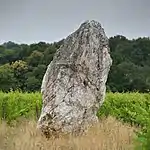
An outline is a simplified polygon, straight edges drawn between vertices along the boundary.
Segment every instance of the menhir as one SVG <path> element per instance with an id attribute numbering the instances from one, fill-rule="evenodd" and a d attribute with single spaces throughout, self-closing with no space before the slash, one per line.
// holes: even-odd
<path id="1" fill-rule="evenodd" d="M 112 64 L 112 60 L 109 53 L 109 49 L 108 40 L 102 27 L 100 23 L 93 20 L 91 21 L 87 21 L 82 24 L 81 25 L 78 30 L 77 30 L 66 38 L 63 44 L 57 51 L 52 62 L 50 63 L 44 76 L 41 89 L 43 100 L 43 104 L 41 114 L 38 122 L 38 126 L 45 134 L 58 133 L 81 133 L 90 126 L 98 121 L 96 114 L 99 108 L 102 104 L 104 100 L 105 96 L 106 86 L 105 86 L 110 68 Z"/>

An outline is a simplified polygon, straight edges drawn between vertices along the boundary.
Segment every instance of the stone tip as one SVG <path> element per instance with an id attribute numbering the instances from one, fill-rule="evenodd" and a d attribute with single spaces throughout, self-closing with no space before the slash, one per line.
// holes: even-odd
<path id="1" fill-rule="evenodd" d="M 101 25 L 98 21 L 94 20 L 88 20 L 84 21 L 81 25 L 81 27 L 87 26 L 94 27 L 100 27 L 101 29 Z"/>

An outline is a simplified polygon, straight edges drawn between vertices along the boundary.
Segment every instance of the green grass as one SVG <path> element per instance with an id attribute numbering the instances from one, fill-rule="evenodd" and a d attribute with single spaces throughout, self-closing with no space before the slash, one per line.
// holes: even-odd
<path id="1" fill-rule="evenodd" d="M 131 124 L 138 125 L 144 127 L 148 125 L 150 113 L 150 96 L 149 94 L 133 93 L 107 93 L 105 102 L 104 103 L 98 112 L 98 116 L 106 116 L 110 115 L 115 117 L 118 119 Z"/>
<path id="2" fill-rule="evenodd" d="M 30 118 L 34 118 L 36 117 L 37 109 L 37 107 L 39 111 L 41 108 L 42 102 L 41 98 L 41 94 L 39 93 L 24 93 L 18 91 L 14 92 L 6 93 L 0 92 L 0 118 L 4 118 L 7 122 L 11 122 L 12 121 L 20 118 L 21 117 Z"/>
<path id="3" fill-rule="evenodd" d="M 118 119 L 131 124 L 135 124 L 144 127 L 148 125 L 150 113 L 150 94 L 132 93 L 106 93 L 106 98 L 104 103 L 100 109 L 97 114 L 100 117 L 104 116 L 108 116 L 110 115 L 115 117 Z M 12 92 L 6 93 L 0 92 L 0 118 L 4 118 L 9 121 L 14 120 L 22 116 L 27 118 L 30 117 L 36 117 L 37 109 L 36 111 L 37 106 L 39 110 L 41 110 L 42 102 L 42 98 L 41 94 L 37 92 L 35 93 L 24 93 L 17 91 L 16 92 Z"/>

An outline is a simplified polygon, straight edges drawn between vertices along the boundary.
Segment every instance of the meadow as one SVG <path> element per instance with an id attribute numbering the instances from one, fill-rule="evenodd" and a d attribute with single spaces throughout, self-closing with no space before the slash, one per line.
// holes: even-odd
<path id="1" fill-rule="evenodd" d="M 60 150 L 92 150 L 124 150 L 129 149 L 144 150 L 148 150 L 150 146 L 150 95 L 147 93 L 110 93 L 112 92 L 106 94 L 105 102 L 100 109 L 97 114 L 100 120 L 100 123 L 91 128 L 87 134 L 80 137 L 74 137 L 70 135 L 66 136 L 62 135 L 59 139 L 52 138 L 48 140 L 36 129 L 36 122 L 40 114 L 42 103 L 42 98 L 41 94 L 37 92 L 33 93 L 24 93 L 17 91 L 6 93 L 0 92 L 0 116 L 1 120 L 0 125 L 0 150 L 28 150 L 48 150 L 50 149 L 55 150 L 59 149 Z"/>

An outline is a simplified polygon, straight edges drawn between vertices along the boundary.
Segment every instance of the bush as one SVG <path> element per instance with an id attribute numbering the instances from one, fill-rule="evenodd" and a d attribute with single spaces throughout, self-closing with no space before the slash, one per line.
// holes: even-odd
<path id="1" fill-rule="evenodd" d="M 148 124 L 150 112 L 150 96 L 149 94 L 133 93 L 107 93 L 105 102 L 99 110 L 97 114 L 100 118 L 102 116 L 106 116 L 110 115 L 115 117 L 118 119 L 131 124 L 132 125 L 137 125 L 143 127 L 147 126 Z"/>
<path id="2" fill-rule="evenodd" d="M 31 117 L 35 118 L 37 111 L 37 107 L 39 111 L 41 108 L 42 102 L 41 98 L 41 94 L 36 92 L 37 93 L 24 93 L 17 91 L 16 92 L 12 92 L 6 93 L 0 92 L 0 117 L 8 122 L 10 122 L 17 119 L 21 117 L 29 118 Z"/>

